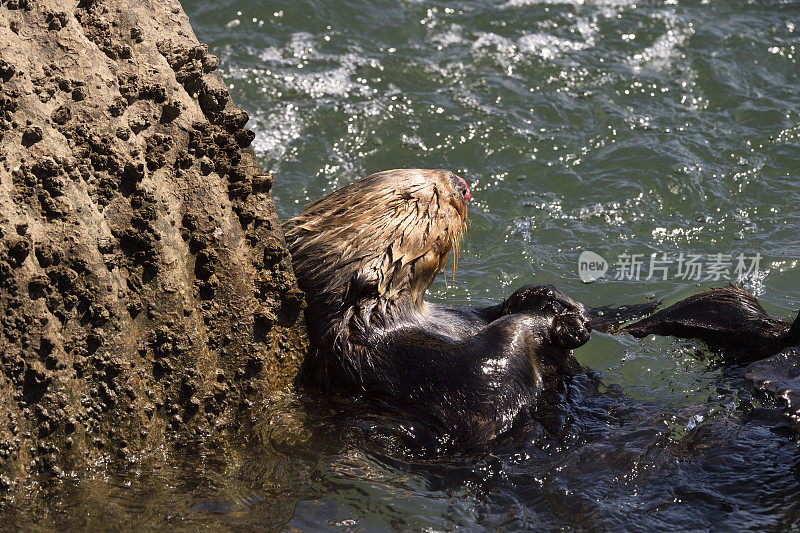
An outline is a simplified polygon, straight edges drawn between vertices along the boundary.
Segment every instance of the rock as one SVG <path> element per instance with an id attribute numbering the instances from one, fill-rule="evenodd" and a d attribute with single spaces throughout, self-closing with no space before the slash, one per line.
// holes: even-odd
<path id="1" fill-rule="evenodd" d="M 249 146 L 254 134 L 245 128 L 248 114 L 236 108 L 216 71 L 218 61 L 195 37 L 178 1 L 97 0 L 77 2 L 41 0 L 0 2 L 0 417 L 0 493 L 26 483 L 26 476 L 43 476 L 82 467 L 105 454 L 138 454 L 161 447 L 182 435 L 213 434 L 257 415 L 248 411 L 291 377 L 305 348 L 301 310 L 303 305 L 269 192 L 273 178 L 262 173 Z"/>

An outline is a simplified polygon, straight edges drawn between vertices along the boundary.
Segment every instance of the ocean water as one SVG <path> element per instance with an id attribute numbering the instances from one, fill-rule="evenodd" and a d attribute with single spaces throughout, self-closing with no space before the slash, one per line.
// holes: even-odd
<path id="1" fill-rule="evenodd" d="M 275 177 L 273 197 L 282 220 L 300 212 L 305 204 L 372 172 L 399 167 L 448 168 L 466 179 L 472 191 L 467 238 L 454 279 L 451 264 L 430 290 L 430 300 L 478 304 L 496 303 L 524 283 L 550 283 L 591 307 L 664 299 L 667 303 L 729 280 L 755 292 L 770 313 L 793 318 L 800 305 L 800 4 L 790 1 L 694 0 L 511 0 L 503 1 L 355 0 L 235 1 L 183 0 L 196 34 L 221 60 L 221 73 L 238 105 L 249 111 L 259 160 Z M 679 530 L 797 529 L 800 525 L 800 448 L 773 401 L 755 392 L 737 367 L 722 365 L 701 344 L 664 338 L 638 340 L 596 333 L 575 355 L 588 372 L 566 382 L 562 404 L 548 413 L 549 421 L 522 441 L 473 457 L 419 458 L 394 440 L 397 422 L 350 407 L 338 411 L 285 390 L 265 406 L 261 440 L 241 445 L 236 466 L 219 458 L 178 457 L 132 479 L 123 471 L 85 482 L 71 493 L 80 509 L 101 510 L 80 523 L 61 516 L 64 524 L 240 529 L 337 530 L 341 531 L 526 529 Z M 590 250 L 609 263 L 605 277 L 587 284 L 579 276 L 579 255 Z"/>

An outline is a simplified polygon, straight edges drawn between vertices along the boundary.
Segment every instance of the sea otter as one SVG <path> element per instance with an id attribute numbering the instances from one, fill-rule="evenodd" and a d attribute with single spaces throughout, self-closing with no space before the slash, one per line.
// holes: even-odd
<path id="1" fill-rule="evenodd" d="M 318 386 L 332 393 L 362 397 L 413 416 L 440 431 L 442 444 L 465 448 L 483 445 L 509 430 L 519 415 L 534 406 L 539 395 L 573 365 L 572 350 L 586 343 L 590 335 L 589 316 L 585 308 L 549 285 L 524 286 L 499 305 L 487 307 L 452 306 L 426 302 L 423 297 L 452 250 L 456 259 L 464 231 L 471 194 L 465 180 L 446 170 L 405 169 L 379 172 L 339 190 L 309 205 L 300 215 L 285 222 L 285 233 L 299 285 L 307 296 L 306 323 L 311 346 L 297 376 L 297 384 Z"/>
<path id="2" fill-rule="evenodd" d="M 643 337 L 650 334 L 697 338 L 739 360 L 760 358 L 800 343 L 800 317 L 792 324 L 768 315 L 750 293 L 732 286 L 703 292 L 655 313 L 656 304 L 632 305 L 601 316 L 548 285 L 523 286 L 499 305 L 487 307 L 454 306 L 424 302 L 424 295 L 452 250 L 457 260 L 471 194 L 465 180 L 446 170 L 407 169 L 379 172 L 312 203 L 301 214 L 285 223 L 285 233 L 299 285 L 307 297 L 306 322 L 311 346 L 297 376 L 296 384 L 317 386 L 333 393 L 362 397 L 421 419 L 441 432 L 444 442 L 462 449 L 483 445 L 508 431 L 521 416 L 535 407 L 543 392 L 576 367 L 571 351 L 588 341 L 591 329 Z M 621 328 L 618 324 L 651 315 Z"/>

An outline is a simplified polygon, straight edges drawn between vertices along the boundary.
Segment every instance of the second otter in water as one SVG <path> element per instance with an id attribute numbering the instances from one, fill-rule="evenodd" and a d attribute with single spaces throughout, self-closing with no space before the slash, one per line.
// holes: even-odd
<path id="1" fill-rule="evenodd" d="M 465 226 L 470 193 L 465 180 L 446 170 L 406 169 L 376 173 L 317 201 L 285 224 L 286 236 L 299 284 L 307 299 L 306 321 L 311 346 L 298 375 L 297 383 L 314 385 L 348 395 L 360 395 L 421 418 L 439 428 L 453 446 L 469 447 L 486 443 L 509 429 L 519 414 L 534 405 L 538 396 L 572 365 L 571 351 L 589 340 L 589 317 L 584 307 L 548 285 L 524 286 L 499 305 L 487 307 L 451 306 L 426 302 L 423 297 L 451 251 L 457 254 Z"/>

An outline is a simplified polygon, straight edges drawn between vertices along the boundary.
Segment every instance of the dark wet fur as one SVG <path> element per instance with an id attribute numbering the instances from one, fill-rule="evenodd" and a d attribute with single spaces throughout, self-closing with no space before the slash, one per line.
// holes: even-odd
<path id="1" fill-rule="evenodd" d="M 388 327 L 374 327 L 351 333 L 369 348 L 361 362 L 359 375 L 354 379 L 347 370 L 337 367 L 337 354 L 328 354 L 326 383 L 319 383 L 316 370 L 307 363 L 298 377 L 298 384 L 328 387 L 332 391 L 366 398 L 386 410 L 399 412 L 434 432 L 416 431 L 413 436 L 421 447 L 438 451 L 457 450 L 462 452 L 481 448 L 510 430 L 536 406 L 539 397 L 557 384 L 562 377 L 576 371 L 578 366 L 570 351 L 589 339 L 588 318 L 582 305 L 571 300 L 550 286 L 528 286 L 521 289 L 500 305 L 485 308 L 448 306 L 429 304 L 429 312 L 423 316 L 408 316 L 393 320 Z"/>
<path id="2" fill-rule="evenodd" d="M 730 285 L 720 288 L 714 288 L 692 296 L 634 323 L 618 329 L 614 333 L 627 333 L 639 338 L 652 334 L 656 335 L 698 339 L 706 343 L 711 349 L 719 351 L 734 360 L 756 360 L 777 353 L 784 348 L 800 344 L 800 315 L 793 323 L 767 314 L 753 295 L 743 289 Z"/>

